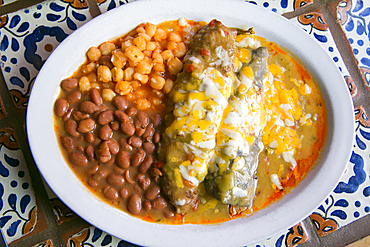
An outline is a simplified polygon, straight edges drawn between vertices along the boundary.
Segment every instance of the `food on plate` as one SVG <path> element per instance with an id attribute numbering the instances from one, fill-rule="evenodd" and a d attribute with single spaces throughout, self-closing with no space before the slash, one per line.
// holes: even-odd
<path id="1" fill-rule="evenodd" d="M 195 207 L 198 199 L 197 187 L 204 179 L 208 171 L 209 164 L 213 156 L 216 143 L 216 135 L 219 130 L 224 111 L 228 104 L 234 81 L 234 67 L 236 51 L 235 40 L 236 32 L 225 27 L 221 22 L 213 20 L 208 24 L 199 29 L 190 42 L 188 51 L 183 61 L 185 69 L 178 75 L 173 88 L 169 95 L 166 106 L 165 121 L 166 130 L 163 134 L 162 151 L 165 159 L 165 163 L 162 169 L 163 173 L 163 181 L 162 186 L 172 204 L 176 206 L 178 212 L 185 212 Z"/>
<path id="2" fill-rule="evenodd" d="M 253 29 L 243 30 L 224 26 L 220 21 L 198 22 L 182 18 L 157 24 L 142 23 L 128 33 L 90 48 L 86 52 L 86 60 L 74 74 L 61 81 L 61 91 L 54 105 L 56 134 L 60 140 L 61 150 L 71 168 L 92 193 L 113 206 L 147 221 L 173 224 L 194 223 L 216 223 L 248 215 L 267 206 L 292 190 L 306 175 L 314 167 L 324 143 L 326 131 L 326 115 L 324 101 L 313 78 L 294 56 L 276 44 L 254 34 Z"/>
<path id="3" fill-rule="evenodd" d="M 205 181 L 205 187 L 208 192 L 223 203 L 234 206 L 245 207 L 251 206 L 253 201 L 257 184 L 257 179 L 256 172 L 258 165 L 258 156 L 262 149 L 263 144 L 261 140 L 262 132 L 266 122 L 266 117 L 265 108 L 263 100 L 263 78 L 268 56 L 268 51 L 266 47 L 258 47 L 252 51 L 251 59 L 249 63 L 242 63 L 241 69 L 237 73 L 237 82 L 224 113 L 225 118 L 223 120 L 216 137 L 217 143 L 215 151 L 215 156 L 210 164 L 209 171 Z"/>

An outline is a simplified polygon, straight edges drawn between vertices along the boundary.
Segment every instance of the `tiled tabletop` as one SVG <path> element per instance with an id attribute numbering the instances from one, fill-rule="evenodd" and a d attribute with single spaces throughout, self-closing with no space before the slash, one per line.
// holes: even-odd
<path id="1" fill-rule="evenodd" d="M 0 226 L 3 242 L 0 238 L 0 246 L 18 247 L 31 246 L 111 246 L 118 247 L 134 245 L 114 237 L 87 223 L 76 215 L 57 198 L 44 182 L 33 161 L 28 145 L 25 129 L 25 117 L 27 103 L 34 80 L 43 63 L 63 39 L 79 27 L 96 16 L 120 5 L 129 4 L 128 0 L 0 0 L 0 63 L 1 67 L 0 88 Z M 284 16 L 303 29 L 325 49 L 343 74 L 355 106 L 356 129 L 343 131 L 355 131 L 356 137 L 351 158 L 347 163 L 347 169 L 339 184 L 326 200 L 306 219 L 288 229 L 281 229 L 280 233 L 252 246 L 345 246 L 351 243 L 351 247 L 369 245 L 370 225 L 370 121 L 366 115 L 370 110 L 370 0 L 249 0 L 245 4 L 255 4 Z"/>

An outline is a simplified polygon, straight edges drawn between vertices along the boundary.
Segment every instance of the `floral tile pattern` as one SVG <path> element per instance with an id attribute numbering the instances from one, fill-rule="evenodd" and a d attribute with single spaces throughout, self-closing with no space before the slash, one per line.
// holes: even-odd
<path id="1" fill-rule="evenodd" d="M 367 87 L 367 90 L 370 91 L 370 2 L 368 1 L 342 0 L 337 7 L 337 18 L 344 32 L 347 37 L 353 53 L 357 60 L 359 68 L 363 76 L 364 82 Z"/>
<path id="2" fill-rule="evenodd" d="M 37 214 L 36 199 L 25 161 L 16 136 L 13 128 L 7 127 L 0 130 L 0 226 L 1 232 L 6 242 L 10 243 L 31 232 L 35 226 L 37 219 Z"/>
<path id="3" fill-rule="evenodd" d="M 370 123 L 366 115 L 361 107 L 355 109 L 356 117 L 356 133 L 354 146 L 351 157 L 348 163 L 346 172 L 342 177 L 339 183 L 332 193 L 318 209 L 317 208 L 310 217 L 320 237 L 328 234 L 343 226 L 348 224 L 370 213 L 370 181 L 369 177 L 370 165 L 368 161 L 370 140 Z"/>
<path id="4" fill-rule="evenodd" d="M 12 96 L 13 101 L 16 106 L 21 109 L 26 109 L 31 88 L 36 76 L 42 65 L 51 53 L 60 42 L 80 26 L 92 18 L 89 12 L 87 5 L 79 1 L 59 0 L 53 1 L 46 1 L 16 12 L 1 17 L 0 30 L 0 65 L 8 88 Z"/>

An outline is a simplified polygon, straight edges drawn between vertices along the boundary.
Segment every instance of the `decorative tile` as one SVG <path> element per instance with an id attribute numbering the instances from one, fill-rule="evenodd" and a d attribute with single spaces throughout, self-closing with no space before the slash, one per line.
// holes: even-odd
<path id="1" fill-rule="evenodd" d="M 339 69 L 345 78 L 349 81 L 352 81 L 347 77 L 350 77 L 349 73 L 345 65 L 337 48 L 334 40 L 325 22 L 324 18 L 319 10 L 318 10 L 290 19 L 291 21 L 299 26 L 311 36 L 316 42 L 320 44 L 332 59 Z M 304 49 L 304 47 L 301 48 Z"/>
<path id="2" fill-rule="evenodd" d="M 57 223 L 59 225 L 63 224 L 63 223 L 75 218 L 78 217 L 75 213 L 68 208 L 55 194 L 50 188 L 44 180 L 43 179 L 43 183 L 46 191 L 53 210 L 54 215 Z"/>
<path id="3" fill-rule="evenodd" d="M 301 222 L 293 227 L 292 227 L 286 231 L 276 235 L 264 241 L 251 245 L 245 246 L 248 247 L 262 247 L 260 246 L 269 247 L 280 247 L 284 246 L 287 247 L 291 247 L 296 246 L 305 242 L 308 240 L 308 236 L 305 228 L 303 224 Z"/>
<path id="4" fill-rule="evenodd" d="M 62 0 L 46 1 L 1 17 L 0 30 L 0 66 L 2 70 L 5 82 L 11 94 L 14 104 L 21 109 L 26 109 L 31 88 L 37 74 L 48 57 L 61 41 L 80 26 L 88 21 L 92 19 L 86 1 Z"/>
<path id="5" fill-rule="evenodd" d="M 319 208 L 314 211 L 310 218 L 319 236 L 324 236 L 366 215 L 370 212 L 370 177 L 369 179 L 370 170 L 369 155 L 370 151 L 369 147 L 370 143 L 370 122 L 362 106 L 355 109 L 356 123 L 356 132 L 355 141 L 351 157 L 348 163 L 347 168 L 338 185 L 331 194 Z"/>
<path id="6" fill-rule="evenodd" d="M 31 247 L 54 247 L 53 243 L 51 239 L 49 239 L 41 243 L 37 244 Z"/>
<path id="7" fill-rule="evenodd" d="M 37 219 L 37 211 L 35 194 L 32 185 L 31 180 L 29 176 L 27 167 L 14 130 L 8 126 L 7 128 L 0 129 L 0 226 L 2 234 L 6 242 L 10 243 L 30 233 L 35 227 Z"/>
<path id="8" fill-rule="evenodd" d="M 7 114 L 2 101 L 1 96 L 0 97 L 0 120 L 6 117 L 7 115 Z"/>
<path id="9" fill-rule="evenodd" d="M 337 18 L 345 34 L 352 49 L 354 55 L 358 62 L 358 65 L 363 77 L 364 83 L 368 91 L 370 91 L 370 2 L 368 1 L 344 0 L 338 3 L 337 10 Z"/>

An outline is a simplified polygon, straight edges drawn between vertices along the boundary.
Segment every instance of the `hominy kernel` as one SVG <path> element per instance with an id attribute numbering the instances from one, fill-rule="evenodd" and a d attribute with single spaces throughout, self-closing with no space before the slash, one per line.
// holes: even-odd
<path id="1" fill-rule="evenodd" d="M 175 57 L 181 57 L 185 55 L 187 50 L 184 42 L 180 42 L 178 43 L 177 44 L 176 50 L 175 48 L 173 51 L 171 52 L 173 52 Z"/>
<path id="2" fill-rule="evenodd" d="M 146 45 L 146 50 L 149 51 L 154 51 L 157 47 L 156 43 L 151 41 L 149 42 L 147 42 Z"/>
<path id="3" fill-rule="evenodd" d="M 141 62 L 137 65 L 136 70 L 138 73 L 143 74 L 149 74 L 151 72 L 152 66 L 148 61 L 145 60 Z"/>
<path id="4" fill-rule="evenodd" d="M 152 52 L 147 50 L 144 50 L 143 53 L 146 59 L 147 58 L 151 58 L 152 56 Z"/>
<path id="5" fill-rule="evenodd" d="M 134 93 L 130 93 L 126 95 L 125 96 L 126 100 L 130 101 L 134 99 L 136 97 L 132 94 Z"/>
<path id="6" fill-rule="evenodd" d="M 89 80 L 87 76 L 82 76 L 79 80 L 79 89 L 81 92 L 88 91 L 91 89 L 91 85 Z"/>
<path id="7" fill-rule="evenodd" d="M 87 76 L 90 82 L 90 83 L 97 82 L 97 77 L 96 72 L 92 72 L 94 73 L 89 73 Z"/>
<path id="8" fill-rule="evenodd" d="M 109 102 L 113 100 L 113 99 L 116 95 L 116 94 L 113 90 L 109 89 L 103 89 L 102 92 L 102 96 L 103 100 L 108 101 L 109 101 Z"/>
<path id="9" fill-rule="evenodd" d="M 118 81 L 116 84 L 115 88 L 115 92 L 121 95 L 125 95 L 131 92 L 132 91 L 132 87 L 128 81 Z"/>
<path id="10" fill-rule="evenodd" d="M 162 89 L 165 83 L 165 79 L 163 77 L 156 75 L 157 76 L 153 76 L 150 80 L 150 84 L 152 88 L 160 90 Z"/>
<path id="11" fill-rule="evenodd" d="M 104 55 L 110 55 L 112 51 L 116 49 L 116 47 L 114 43 L 110 42 L 105 42 L 101 44 L 99 48 L 103 56 Z"/>
<path id="12" fill-rule="evenodd" d="M 144 110 L 150 108 L 151 104 L 149 100 L 145 99 L 139 99 L 135 101 L 134 102 L 134 103 L 137 109 L 140 110 Z"/>
<path id="13" fill-rule="evenodd" d="M 163 57 L 162 57 L 160 49 L 159 50 L 158 48 L 154 50 L 152 54 L 152 60 L 153 58 L 152 62 L 155 63 L 159 63 L 159 64 L 163 63 Z"/>
<path id="14" fill-rule="evenodd" d="M 162 104 L 162 100 L 158 98 L 153 98 L 151 99 L 153 104 L 154 105 L 158 105 Z"/>
<path id="15" fill-rule="evenodd" d="M 138 36 L 143 38 L 146 42 L 149 42 L 151 39 L 151 37 L 145 33 L 139 33 Z"/>
<path id="16" fill-rule="evenodd" d="M 182 41 L 182 38 L 178 33 L 174 32 L 170 32 L 168 36 L 168 39 L 169 41 L 180 42 Z"/>
<path id="17" fill-rule="evenodd" d="M 116 67 L 121 68 L 126 64 L 127 60 L 127 58 L 122 51 L 123 50 L 117 49 L 112 52 L 111 60 L 112 64 Z"/>
<path id="18" fill-rule="evenodd" d="M 169 79 L 168 78 L 165 82 L 165 84 L 163 88 L 163 92 L 167 94 L 172 90 L 174 84 L 173 80 Z"/>
<path id="19" fill-rule="evenodd" d="M 117 81 L 115 82 L 123 80 L 124 74 L 123 70 L 120 68 L 115 67 L 113 68 L 112 68 L 111 72 L 113 81 Z"/>
<path id="20" fill-rule="evenodd" d="M 81 68 L 83 73 L 86 74 L 91 73 L 96 68 L 96 64 L 93 62 L 90 63 L 82 66 L 82 68 Z"/>
<path id="21" fill-rule="evenodd" d="M 132 80 L 132 77 L 135 72 L 135 69 L 133 67 L 129 67 L 125 69 L 124 72 L 124 80 L 128 81 Z"/>
<path id="22" fill-rule="evenodd" d="M 156 71 L 161 71 L 161 72 L 165 71 L 165 67 L 163 63 L 155 63 L 153 67 L 153 70 Z"/>
<path id="23" fill-rule="evenodd" d="M 97 70 L 97 74 L 98 80 L 104 82 L 108 82 L 112 80 L 112 75 L 110 70 L 108 66 L 102 65 L 100 65 Z"/>
<path id="24" fill-rule="evenodd" d="M 148 82 L 149 78 L 149 76 L 147 75 L 143 75 L 139 73 L 135 73 L 133 77 L 135 77 L 133 78 L 139 81 L 143 84 L 146 84 Z"/>
<path id="25" fill-rule="evenodd" d="M 169 69 L 170 74 L 175 75 L 176 75 L 181 71 L 183 67 L 183 63 L 176 57 L 174 58 L 170 58 L 167 63 L 168 71 Z"/>
<path id="26" fill-rule="evenodd" d="M 139 36 L 135 38 L 134 37 L 133 44 L 141 50 L 139 51 L 141 51 L 145 50 L 146 46 L 146 41 L 141 37 Z"/>
<path id="27" fill-rule="evenodd" d="M 177 43 L 173 41 L 169 41 L 168 43 L 167 41 L 167 49 L 169 50 L 173 50 L 177 49 Z"/>
<path id="28" fill-rule="evenodd" d="M 121 47 L 122 50 L 124 50 L 131 46 L 133 46 L 132 40 L 125 40 L 127 41 L 123 41 Z"/>
<path id="29" fill-rule="evenodd" d="M 131 61 L 135 62 L 139 62 L 143 60 L 144 59 L 144 55 L 140 49 L 138 47 L 134 46 L 129 46 L 131 47 L 126 48 L 124 53 Z"/>
<path id="30" fill-rule="evenodd" d="M 133 89 L 139 88 L 141 85 L 141 83 L 140 82 L 136 80 L 132 80 L 131 82 L 130 80 L 131 86 L 132 84 Z"/>
<path id="31" fill-rule="evenodd" d="M 153 37 L 155 41 L 161 41 L 166 39 L 167 37 L 167 33 L 161 28 L 157 28 L 157 30 L 155 32 L 154 37 Z"/>
<path id="32" fill-rule="evenodd" d="M 166 50 L 162 52 L 161 55 L 164 61 L 166 61 L 170 59 L 170 58 L 174 58 L 174 55 L 171 50 Z"/>
<path id="33" fill-rule="evenodd" d="M 157 26 L 151 23 L 147 22 L 145 25 L 145 30 L 146 34 L 150 36 L 150 37 L 154 36 L 155 33 L 157 29 Z"/>
<path id="34" fill-rule="evenodd" d="M 144 33 L 145 33 L 145 29 L 141 26 L 137 28 L 136 29 L 137 34 Z"/>
<path id="35" fill-rule="evenodd" d="M 102 54 L 99 48 L 95 47 L 90 47 L 88 51 L 87 52 L 87 57 L 88 57 L 90 61 L 94 62 L 99 61 L 100 58 Z"/>
<path id="36" fill-rule="evenodd" d="M 91 88 L 101 89 L 100 88 L 100 84 L 96 82 L 92 82 L 94 83 L 91 83 Z"/>

